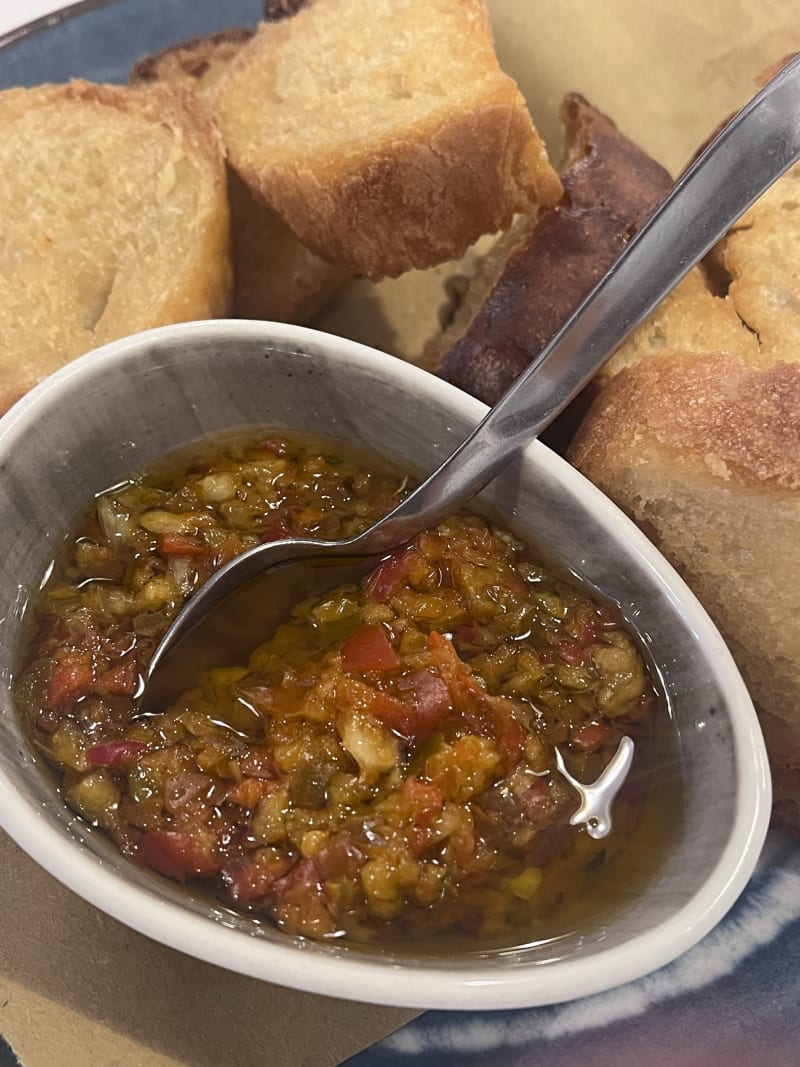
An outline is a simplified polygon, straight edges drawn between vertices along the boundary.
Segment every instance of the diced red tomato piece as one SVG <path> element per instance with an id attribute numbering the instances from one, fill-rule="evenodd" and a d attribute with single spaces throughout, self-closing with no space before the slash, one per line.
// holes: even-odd
<path id="1" fill-rule="evenodd" d="M 328 908 L 321 872 L 317 863 L 311 857 L 300 860 L 285 877 L 280 879 L 274 886 L 275 899 L 271 912 L 278 924 L 294 932 L 314 937 L 320 937 L 334 932 L 336 928 Z"/>
<path id="2" fill-rule="evenodd" d="M 264 522 L 260 536 L 260 541 L 264 543 L 282 540 L 286 539 L 292 536 L 292 531 L 285 518 L 280 513 L 272 513 Z"/>
<path id="3" fill-rule="evenodd" d="M 422 670 L 400 679 L 398 689 L 403 695 L 403 699 L 399 700 L 386 694 L 379 693 L 370 706 L 370 713 L 399 735 L 406 738 L 420 739 L 431 733 L 453 708 L 447 686 L 441 678 L 430 670 Z"/>
<path id="4" fill-rule="evenodd" d="M 559 646 L 559 654 L 562 660 L 570 666 L 578 666 L 583 663 L 585 654 L 585 646 L 576 642 L 566 641 L 562 641 Z"/>
<path id="5" fill-rule="evenodd" d="M 168 877 L 180 880 L 190 877 L 204 878 L 213 876 L 219 869 L 219 864 L 212 854 L 208 846 L 198 841 L 190 833 L 174 831 L 151 831 L 145 834 L 140 847 L 140 857 L 146 865 Z"/>
<path id="6" fill-rule="evenodd" d="M 612 726 L 606 723 L 595 723 L 591 722 L 582 726 L 572 735 L 571 740 L 575 746 L 585 751 L 593 751 L 610 739 L 616 732 Z"/>
<path id="7" fill-rule="evenodd" d="M 465 662 L 461 660 L 451 640 L 433 630 L 427 639 L 432 654 L 431 657 L 439 674 L 445 681 L 452 697 L 459 706 L 465 708 L 476 703 L 484 703 L 486 699 L 486 692 Z"/>
<path id="8" fill-rule="evenodd" d="M 431 783 L 424 782 L 415 777 L 411 777 L 403 784 L 403 793 L 413 805 L 414 813 L 412 825 L 407 835 L 410 847 L 415 855 L 419 855 L 433 839 L 432 825 L 441 814 L 445 800 L 440 789 Z"/>
<path id="9" fill-rule="evenodd" d="M 92 765 L 99 767 L 115 767 L 136 759 L 149 750 L 149 746 L 146 742 L 134 740 L 118 739 L 100 743 L 87 750 L 87 757 Z"/>
<path id="10" fill-rule="evenodd" d="M 430 670 L 420 670 L 405 677 L 397 688 L 408 693 L 418 725 L 417 733 L 419 733 L 419 725 L 424 726 L 426 733 L 436 726 L 452 709 L 452 703 L 448 686 L 439 675 Z"/>
<path id="11" fill-rule="evenodd" d="M 161 535 L 159 542 L 161 552 L 167 556 L 178 556 L 193 557 L 205 555 L 209 547 L 201 541 L 184 533 L 175 532 Z"/>
<path id="12" fill-rule="evenodd" d="M 452 631 L 454 641 L 458 643 L 460 653 L 471 655 L 483 650 L 490 648 L 498 643 L 497 639 L 491 636 L 486 627 L 474 622 L 470 622 L 459 626 L 455 626 Z"/>
<path id="13" fill-rule="evenodd" d="M 509 717 L 503 728 L 499 741 L 499 746 L 502 753 L 509 757 L 513 766 L 521 758 L 527 736 L 524 728 L 513 717 Z"/>
<path id="14" fill-rule="evenodd" d="M 238 760 L 239 766 L 243 774 L 249 777 L 264 779 L 274 779 L 278 774 L 270 751 L 263 749 L 253 748 L 244 756 Z"/>
<path id="15" fill-rule="evenodd" d="M 395 669 L 400 666 L 400 660 L 391 643 L 386 629 L 381 624 L 362 628 L 354 633 L 343 644 L 341 648 L 342 660 L 345 670 L 358 672 L 365 671 L 385 671 Z"/>
<path id="16" fill-rule="evenodd" d="M 561 658 L 570 665 L 577 666 L 584 662 L 586 650 L 601 640 L 600 632 L 602 625 L 597 615 L 586 620 L 574 640 L 562 640 L 559 644 L 558 651 Z"/>
<path id="17" fill-rule="evenodd" d="M 443 795 L 440 789 L 432 783 L 423 781 L 415 776 L 410 776 L 403 784 L 402 791 L 418 810 L 420 818 L 424 814 L 440 814 L 443 804 Z"/>
<path id="18" fill-rule="evenodd" d="M 601 634 L 604 624 L 599 617 L 595 616 L 588 619 L 584 625 L 577 641 L 584 647 L 594 644 L 601 640 Z"/>
<path id="19" fill-rule="evenodd" d="M 547 777 L 538 777 L 517 799 L 526 822 L 533 828 L 545 827 L 550 823 L 557 808 L 557 801 L 552 794 Z"/>
<path id="20" fill-rule="evenodd" d="M 227 886 L 229 896 L 234 904 L 247 905 L 268 895 L 277 881 L 284 877 L 296 861 L 292 857 L 277 855 L 265 860 L 262 853 L 254 858 L 246 857 L 232 862 L 223 869 L 222 878 Z"/>
<path id="21" fill-rule="evenodd" d="M 374 690 L 374 695 L 369 705 L 369 713 L 390 729 L 407 737 L 412 735 L 408 730 L 408 718 L 410 709 L 404 702 L 379 690 Z"/>
<path id="22" fill-rule="evenodd" d="M 212 783 L 211 779 L 206 775 L 189 771 L 183 771 L 166 779 L 164 786 L 164 807 L 173 814 L 185 811 L 199 798 L 201 803 L 208 794 Z"/>
<path id="23" fill-rule="evenodd" d="M 92 692 L 94 685 L 94 672 L 91 652 L 87 650 L 76 650 L 68 652 L 61 658 L 49 680 L 47 688 L 47 705 L 54 710 L 61 708 Z"/>
<path id="24" fill-rule="evenodd" d="M 406 840 L 411 853 L 415 856 L 419 856 L 428 846 L 432 842 L 434 835 L 429 827 L 412 825 L 406 833 Z"/>
<path id="25" fill-rule="evenodd" d="M 354 843 L 351 835 L 346 830 L 333 835 L 315 857 L 325 880 L 340 879 L 344 877 L 357 879 L 359 871 L 365 860 L 365 855 Z"/>
<path id="26" fill-rule="evenodd" d="M 318 863 L 312 858 L 303 858 L 293 866 L 286 876 L 280 879 L 276 887 L 282 898 L 288 901 L 302 905 L 307 894 L 322 890 L 322 876 Z"/>
<path id="27" fill-rule="evenodd" d="M 133 696 L 138 688 L 139 678 L 137 663 L 134 657 L 130 656 L 121 660 L 99 677 L 95 685 L 95 691 L 103 695 L 116 696 Z"/>
<path id="28" fill-rule="evenodd" d="M 273 791 L 274 787 L 273 783 L 267 780 L 259 778 L 246 778 L 227 789 L 225 799 L 229 802 L 245 808 L 255 808 L 260 800 Z"/>
<path id="29" fill-rule="evenodd" d="M 279 456 L 284 455 L 287 451 L 288 446 L 285 440 L 276 437 L 264 439 L 261 443 L 261 447 L 265 450 Z"/>
<path id="30" fill-rule="evenodd" d="M 375 600 L 381 603 L 386 602 L 409 572 L 413 562 L 413 553 L 407 549 L 385 559 L 363 579 L 362 587 L 367 594 Z"/>

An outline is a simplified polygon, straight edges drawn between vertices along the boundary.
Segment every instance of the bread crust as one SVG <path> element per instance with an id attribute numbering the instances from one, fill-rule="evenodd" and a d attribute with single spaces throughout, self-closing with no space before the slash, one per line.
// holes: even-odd
<path id="1" fill-rule="evenodd" d="M 305 246 L 277 215 L 254 197 L 250 189 L 233 170 L 229 170 L 229 196 L 233 237 L 235 290 L 234 297 L 234 312 L 237 317 L 304 323 L 320 312 L 351 277 L 350 273 L 325 261 Z"/>
<path id="2" fill-rule="evenodd" d="M 551 203 L 561 190 L 546 177 L 530 184 L 525 181 L 526 158 L 545 159 L 544 147 L 536 135 L 534 148 L 527 140 L 529 120 L 521 101 L 502 87 L 492 100 L 484 101 L 479 114 L 439 114 L 407 131 L 407 140 L 372 145 L 369 158 L 344 152 L 330 158 L 324 167 L 265 173 L 257 161 L 232 153 L 234 164 L 250 186 L 278 211 L 294 231 L 319 254 L 373 280 L 397 276 L 411 268 L 424 269 L 458 257 L 483 234 L 508 228 L 516 212 L 528 210 L 537 202 Z"/>
<path id="3" fill-rule="evenodd" d="M 694 268 L 635 331 L 600 370 L 590 385 L 592 395 L 621 370 L 661 351 L 676 350 L 702 353 L 727 352 L 740 355 L 749 363 L 760 364 L 760 349 L 757 335 L 742 322 L 731 299 L 711 293 L 701 268 Z"/>
<path id="4" fill-rule="evenodd" d="M 767 364 L 779 359 L 800 360 L 800 213 L 800 165 L 795 165 L 763 194 L 739 220 L 715 251 L 715 257 L 731 280 L 727 296 L 742 320 L 752 332 L 758 343 L 760 363 Z"/>
<path id="5" fill-rule="evenodd" d="M 591 479 L 602 478 L 604 470 L 623 464 L 633 466 L 651 461 L 650 447 L 674 451 L 675 467 L 695 477 L 708 476 L 745 489 L 800 491 L 800 364 L 781 362 L 762 369 L 747 365 L 741 357 L 730 354 L 665 352 L 620 372 L 600 394 L 572 442 L 568 458 Z"/>
<path id="6" fill-rule="evenodd" d="M 139 114 L 188 136 L 193 145 L 204 154 L 215 169 L 219 169 L 225 152 L 221 136 L 206 110 L 199 105 L 190 93 L 162 86 L 152 86 L 133 92 L 127 87 L 91 82 L 79 78 L 63 84 L 42 84 L 30 89 L 18 88 L 0 91 L 0 122 L 10 121 L 32 109 L 61 103 L 80 102 Z"/>
<path id="7" fill-rule="evenodd" d="M 75 108 L 99 122 L 109 109 L 135 115 L 154 125 L 160 139 L 168 129 L 176 159 L 191 159 L 193 180 L 197 182 L 197 217 L 187 220 L 187 251 L 180 271 L 173 276 L 156 302 L 140 307 L 135 291 L 130 293 L 130 311 L 116 335 L 190 319 L 218 317 L 229 313 L 231 303 L 230 230 L 225 181 L 224 152 L 218 131 L 203 108 L 187 92 L 159 87 L 135 89 L 76 80 L 62 85 L 42 85 L 32 89 L 12 89 L 0 93 L 0 131 L 10 131 L 37 110 L 52 113 L 52 123 L 46 127 L 50 149 L 48 165 L 37 164 L 37 181 L 52 167 L 54 188 L 58 188 L 60 126 L 73 115 Z M 5 317 L 0 307 L 0 333 L 2 337 L 0 410 L 5 410 L 40 380 L 85 350 L 112 339 L 112 335 L 92 336 L 92 330 L 58 321 L 61 313 L 75 315 L 75 305 L 62 308 L 48 284 L 49 276 L 68 275 L 75 265 L 53 259 L 62 253 L 51 250 L 47 218 L 37 218 L 35 240 L 41 243 L 40 253 L 41 300 L 48 310 L 46 321 L 39 324 L 34 338 L 28 315 Z M 17 286 L 17 302 L 36 299 L 35 291 L 26 297 L 30 279 L 16 283 L 13 261 L 4 274 L 5 286 Z M 73 256 L 80 264 L 82 232 L 76 225 Z M 65 209 L 80 211 L 79 193 L 71 191 Z M 125 160 L 113 164 L 116 180 L 125 181 Z M 25 160 L 10 181 L 24 181 Z M 89 215 L 87 225 L 103 225 L 96 215 Z M 111 243 L 116 224 L 106 216 Z M 36 144 L 31 150 L 42 154 L 42 144 Z"/>
<path id="8" fill-rule="evenodd" d="M 312 0 L 264 0 L 264 18 L 268 21 L 276 21 L 293 16 L 302 8 L 314 1 Z"/>
<path id="9" fill-rule="evenodd" d="M 565 197 L 555 210 L 546 212 L 522 229 L 481 307 L 457 338 L 445 338 L 440 376 L 493 405 L 535 357 L 612 263 L 628 240 L 672 186 L 670 175 L 622 134 L 611 120 L 578 94 L 569 94 L 563 102 L 562 113 L 568 149 L 561 175 Z"/>
<path id="10" fill-rule="evenodd" d="M 134 85 L 158 82 L 196 82 L 202 80 L 212 63 L 224 64 L 232 60 L 244 44 L 253 37 L 255 30 L 251 28 L 235 28 L 204 37 L 193 38 L 169 47 L 141 59 L 131 70 L 130 83 Z"/>
<path id="11" fill-rule="evenodd" d="M 463 32 L 476 52 L 474 84 L 454 87 L 440 103 L 422 102 L 414 119 L 380 132 L 365 127 L 357 136 L 351 131 L 334 144 L 270 142 L 267 122 L 263 130 L 247 119 L 244 102 L 259 96 L 263 87 L 270 84 L 284 49 L 316 32 L 315 15 L 324 8 L 326 18 L 349 8 L 342 0 L 320 0 L 291 19 L 263 28 L 241 52 L 212 95 L 212 109 L 228 146 L 231 163 L 256 193 L 281 216 L 306 244 L 327 259 L 375 280 L 457 258 L 482 234 L 507 227 L 514 213 L 557 201 L 562 189 L 516 84 L 500 71 L 493 53 L 487 12 L 482 0 L 451 0 L 451 6 L 463 15 Z M 343 46 L 341 40 L 330 42 L 332 51 Z M 347 95 L 343 89 L 341 108 L 347 108 Z M 291 99 L 279 106 L 291 108 Z"/>
<path id="12" fill-rule="evenodd" d="M 761 709 L 759 713 L 761 726 L 768 752 L 773 788 L 773 817 L 776 822 L 800 834 L 800 733 L 783 720 Z"/>

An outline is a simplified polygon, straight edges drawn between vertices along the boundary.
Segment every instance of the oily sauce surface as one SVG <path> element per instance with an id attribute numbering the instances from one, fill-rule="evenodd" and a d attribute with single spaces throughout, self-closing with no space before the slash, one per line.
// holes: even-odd
<path id="1" fill-rule="evenodd" d="M 361 583 L 296 606 L 291 617 L 240 666 L 219 668 L 158 714 L 140 715 L 134 700 L 141 672 L 166 626 L 187 597 L 223 563 L 261 541 L 293 535 L 332 539 L 352 536 L 393 507 L 405 487 L 398 476 L 366 467 L 314 441 L 268 435 L 218 442 L 140 482 L 110 489 L 90 509 L 38 601 L 36 625 L 17 687 L 18 703 L 32 741 L 60 776 L 62 792 L 72 809 L 108 832 L 125 855 L 169 878 L 207 887 L 236 909 L 266 917 L 291 934 L 381 944 L 459 937 L 501 944 L 520 943 L 551 932 L 554 915 L 582 912 L 595 875 L 625 851 L 636 854 L 635 828 L 644 798 L 640 777 L 616 800 L 612 835 L 598 842 L 568 822 L 578 800 L 555 766 L 556 745 L 575 778 L 596 780 L 625 733 L 644 745 L 658 723 L 659 705 L 639 651 L 614 610 L 546 571 L 528 546 L 477 515 L 452 518 L 385 560 Z"/>

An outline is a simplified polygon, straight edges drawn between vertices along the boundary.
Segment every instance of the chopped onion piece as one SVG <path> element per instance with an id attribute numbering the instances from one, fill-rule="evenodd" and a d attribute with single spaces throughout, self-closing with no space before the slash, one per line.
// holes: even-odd
<path id="1" fill-rule="evenodd" d="M 237 482 L 229 472 L 217 472 L 208 475 L 199 481 L 198 488 L 204 500 L 210 503 L 220 502 L 234 498 L 237 492 Z"/>
<path id="2" fill-rule="evenodd" d="M 134 526 L 130 512 L 122 507 L 114 498 L 106 495 L 99 498 L 96 507 L 98 520 L 105 536 L 110 540 L 117 538 L 124 539 L 130 535 Z"/>
<path id="3" fill-rule="evenodd" d="M 392 768 L 397 764 L 400 749 L 398 740 L 376 720 L 356 712 L 340 712 L 336 719 L 336 725 L 343 747 L 351 754 L 358 764 L 363 780 L 373 780 L 382 773 Z"/>
<path id="4" fill-rule="evenodd" d="M 175 513 L 160 509 L 144 512 L 139 518 L 139 525 L 149 532 L 156 534 L 179 533 L 196 534 L 198 527 L 208 524 L 208 516 L 192 512 Z"/>

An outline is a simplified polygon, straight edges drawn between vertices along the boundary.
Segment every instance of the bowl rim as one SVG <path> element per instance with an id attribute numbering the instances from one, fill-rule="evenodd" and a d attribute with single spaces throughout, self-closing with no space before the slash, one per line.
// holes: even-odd
<path id="1" fill-rule="evenodd" d="M 612 989 L 658 969 L 691 948 L 723 918 L 750 879 L 766 836 L 771 812 L 771 785 L 765 747 L 753 704 L 728 648 L 703 607 L 680 576 L 642 532 L 605 495 L 574 468 L 537 440 L 525 448 L 570 491 L 578 493 L 604 525 L 618 528 L 630 548 L 673 592 L 690 616 L 719 680 L 724 677 L 738 778 L 733 822 L 725 845 L 708 880 L 681 909 L 654 927 L 619 945 L 588 956 L 499 970 L 488 963 L 461 964 L 456 968 L 410 961 L 407 967 L 392 961 L 304 952 L 288 939 L 285 945 L 232 930 L 169 900 L 154 900 L 154 893 L 106 868 L 100 859 L 44 821 L 0 770 L 0 825 L 32 859 L 74 892 L 120 922 L 173 949 L 236 972 L 303 991 L 376 1004 L 424 1009 L 483 1010 L 525 1008 L 559 1003 Z M 36 412 L 72 380 L 102 375 L 106 365 L 133 356 L 140 348 L 213 339 L 223 343 L 237 337 L 280 344 L 321 346 L 360 366 L 384 360 L 388 373 L 421 385 L 444 405 L 478 422 L 488 409 L 482 402 L 420 368 L 359 343 L 297 325 L 221 318 L 161 327 L 111 342 L 74 360 L 44 380 L 0 418 L 0 452 L 13 445 L 15 437 L 39 417 Z"/>

